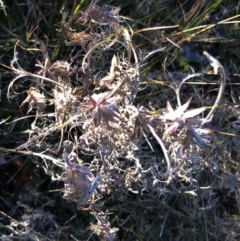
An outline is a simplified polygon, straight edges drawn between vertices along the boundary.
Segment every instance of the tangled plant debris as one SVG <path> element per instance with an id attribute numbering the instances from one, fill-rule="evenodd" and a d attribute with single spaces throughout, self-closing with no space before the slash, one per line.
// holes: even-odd
<path id="1" fill-rule="evenodd" d="M 180 81 L 174 98 L 179 103 L 176 108 L 172 107 L 173 98 L 166 100 L 167 113 L 161 110 L 166 106 L 155 105 L 149 100 L 142 103 L 139 97 L 146 87 L 141 82 L 141 72 L 149 58 L 162 52 L 164 48 L 148 49 L 145 54 L 134 40 L 133 35 L 137 35 L 130 26 L 125 18 L 119 15 L 120 8 L 109 5 L 98 6 L 98 0 L 93 0 L 85 10 L 79 10 L 68 22 L 66 14 L 62 16 L 61 27 L 65 45 L 72 49 L 70 58 L 51 62 L 47 48 L 42 41 L 38 41 L 42 56 L 35 61 L 37 70 L 34 74 L 25 70 L 20 66 L 17 44 L 11 66 L 16 75 L 10 84 L 8 90 L 8 98 L 10 99 L 17 95 L 15 91 L 15 83 L 24 77 L 33 82 L 26 92 L 27 96 L 18 107 L 31 117 L 31 129 L 27 130 L 28 138 L 11 150 L 1 148 L 3 152 L 13 152 L 42 159 L 42 163 L 38 164 L 54 182 L 64 182 L 64 188 L 56 191 L 62 192 L 62 197 L 70 203 L 75 203 L 78 209 L 91 213 L 95 219 L 94 224 L 89 223 L 88 230 L 104 240 L 116 240 L 123 226 L 114 226 L 117 221 L 111 216 L 115 209 L 108 208 L 108 202 L 129 202 L 128 212 L 137 219 L 136 210 L 128 200 L 129 196 L 137 197 L 140 203 L 135 206 L 143 206 L 148 213 L 160 209 L 167 211 L 171 217 L 178 217 L 174 222 L 176 227 L 185 216 L 189 217 L 185 224 L 190 228 L 192 221 L 196 219 L 195 210 L 205 210 L 217 205 L 219 198 L 215 195 L 223 186 L 230 193 L 236 192 L 240 185 L 238 181 L 239 173 L 222 175 L 218 161 L 214 162 L 213 151 L 215 147 L 211 141 L 214 136 L 212 131 L 204 125 L 206 120 L 202 117 L 207 108 L 192 102 L 193 97 L 188 95 L 185 104 L 181 105 L 180 98 L 182 94 L 180 88 L 186 80 L 201 75 L 199 74 L 187 75 L 179 72 L 177 77 L 184 76 L 184 81 Z M 29 216 L 24 217 L 28 233 L 33 229 L 32 241 L 39 230 L 44 231 L 46 221 L 52 229 L 44 236 L 49 239 L 56 238 L 59 227 L 48 213 L 31 211 L 33 223 L 31 228 Z M 164 226 L 168 224 L 166 214 L 158 226 L 156 238 L 164 236 Z M 219 183 L 210 184 L 206 173 L 210 173 L 214 180 L 219 180 Z M 225 83 L 215 106 L 215 113 L 223 94 Z M 14 234 L 21 233 L 16 226 L 12 225 L 11 229 Z M 182 204 L 193 207 L 179 211 Z M 35 224 L 37 215 L 43 222 Z M 148 207 L 144 203 L 150 195 L 152 201 L 146 201 Z M 125 212 L 123 207 L 119 206 L 116 209 Z M 197 195 L 202 198 L 201 202 L 196 199 Z M 29 212 L 28 207 L 20 204 Z M 26 232 L 23 228 L 21 234 Z"/>

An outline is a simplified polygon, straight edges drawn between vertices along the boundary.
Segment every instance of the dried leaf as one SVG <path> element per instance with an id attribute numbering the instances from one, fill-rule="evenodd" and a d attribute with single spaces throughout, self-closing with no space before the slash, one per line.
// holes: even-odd
<path id="1" fill-rule="evenodd" d="M 68 109 L 68 112 L 71 105 L 69 104 L 74 102 L 76 98 L 72 95 L 72 89 L 69 83 L 68 85 L 67 85 L 65 85 L 65 88 L 63 88 L 59 86 L 56 85 L 54 89 L 54 101 L 56 117 L 57 121 L 65 119 L 64 118 L 65 113 Z"/>
<path id="2" fill-rule="evenodd" d="M 33 108 L 34 107 L 36 107 L 39 111 L 43 112 L 45 107 L 45 105 L 47 100 L 43 94 L 39 93 L 39 89 L 38 91 L 35 87 L 31 87 L 30 89 L 26 91 L 28 95 L 26 99 L 21 103 L 20 108 L 26 103 L 30 103 L 29 104 L 28 114 Z"/>
<path id="3" fill-rule="evenodd" d="M 112 74 L 109 75 L 104 77 L 99 81 L 100 86 L 106 85 L 110 83 L 114 80 L 114 75 L 110 75 Z"/>
<path id="4" fill-rule="evenodd" d="M 176 132 L 178 128 L 182 126 L 186 126 L 189 131 L 195 139 L 196 139 L 200 146 L 203 146 L 203 141 L 199 135 L 198 135 L 190 124 L 186 124 L 185 119 L 196 116 L 203 112 L 206 108 L 207 107 L 203 107 L 195 109 L 185 112 L 189 105 L 192 99 L 193 98 L 189 98 L 185 104 L 179 107 L 174 111 L 170 103 L 168 101 L 167 104 L 167 108 L 169 112 L 170 113 L 164 113 L 166 114 L 160 116 L 156 116 L 155 119 L 170 120 L 174 122 L 168 127 L 163 136 L 163 139 L 165 139 L 172 134 Z M 195 124 L 199 123 L 198 119 L 191 119 L 191 124 L 197 123 Z"/>
<path id="5" fill-rule="evenodd" d="M 197 144 L 200 145 L 198 146 L 202 148 L 205 144 L 204 141 L 200 136 L 194 129 L 192 126 L 185 123 L 185 127 L 186 126 L 188 130 L 195 139 L 197 142 Z"/>
<path id="6" fill-rule="evenodd" d="M 100 179 L 100 175 L 99 175 L 97 176 L 96 176 L 89 187 L 89 189 L 88 190 L 90 196 L 94 191 L 98 185 Z"/>
<path id="7" fill-rule="evenodd" d="M 115 73 L 116 69 L 119 70 L 119 68 L 117 66 L 117 61 L 118 63 L 116 56 L 114 55 L 111 62 L 110 72 L 107 76 L 103 77 L 100 81 L 100 86 L 105 85 L 112 82 L 113 81 L 115 77 Z"/>
<path id="8" fill-rule="evenodd" d="M 92 116 L 94 123 L 96 127 L 100 125 L 102 115 L 101 114 L 100 108 L 98 106 L 94 108 L 92 112 Z"/>
<path id="9" fill-rule="evenodd" d="M 57 61 L 55 62 L 54 62 L 51 66 L 49 70 L 50 70 L 52 74 L 59 76 L 67 77 L 68 76 L 72 74 L 73 73 L 73 69 L 70 66 L 71 64 L 65 61 Z"/>
<path id="10" fill-rule="evenodd" d="M 176 117 L 179 118 L 181 118 L 188 107 L 192 99 L 192 97 L 190 97 L 185 104 L 184 104 L 176 109 L 175 114 L 176 112 Z"/>
<path id="11" fill-rule="evenodd" d="M 122 21 L 120 17 L 119 16 L 120 7 L 116 7 L 108 5 L 104 5 L 101 7 L 97 5 L 96 4 L 100 1 L 98 0 L 93 0 L 89 5 L 85 11 L 86 12 L 78 11 L 74 17 L 74 19 L 75 23 L 80 21 L 83 25 L 85 25 L 90 21 L 93 23 L 100 25 L 109 25 L 114 21 L 120 22 Z"/>
<path id="12" fill-rule="evenodd" d="M 111 62 L 110 73 L 110 75 L 114 75 L 115 66 L 117 65 L 117 59 L 115 55 L 114 55 Z"/>
<path id="13" fill-rule="evenodd" d="M 183 116 L 185 111 L 188 107 L 190 103 L 192 98 L 189 98 L 185 104 L 179 107 L 174 111 L 170 103 L 167 100 L 167 109 L 169 112 L 170 113 L 165 113 L 164 115 L 157 117 L 160 119 L 166 120 L 170 120 L 174 121 L 180 119 L 182 119 Z M 193 113 L 194 115 L 194 112 Z"/>
<path id="14" fill-rule="evenodd" d="M 167 101 L 167 106 L 166 107 L 169 113 L 172 114 L 174 113 L 174 111 L 169 101 Z"/>
<path id="15" fill-rule="evenodd" d="M 82 106 L 86 108 L 93 109 L 92 114 L 92 116 L 95 126 L 99 126 L 102 118 L 102 116 L 105 120 L 114 122 L 120 118 L 120 113 L 116 105 L 112 104 L 120 97 L 112 97 L 107 100 L 109 101 L 106 101 L 106 98 L 109 94 L 109 92 L 103 92 L 105 93 L 95 94 L 91 95 L 93 96 L 89 96 L 89 102 L 86 103 L 82 105 Z"/>
<path id="16" fill-rule="evenodd" d="M 166 128 L 168 129 L 164 132 L 163 139 L 165 139 L 169 136 L 177 131 L 179 127 L 183 125 L 184 124 L 180 121 L 176 121 L 178 122 L 174 122 L 170 127 Z"/>
<path id="17" fill-rule="evenodd" d="M 119 120 L 120 116 L 121 117 L 118 107 L 113 104 L 108 102 L 104 102 L 104 103 L 100 105 L 100 108 L 102 112 L 102 114 L 107 121 L 111 121 L 114 122 L 115 120 Z"/>
<path id="18" fill-rule="evenodd" d="M 73 166 L 72 170 L 76 170 L 78 173 L 87 174 L 91 174 L 91 173 L 88 167 L 86 166 L 81 165 L 77 164 L 73 164 L 72 166 Z"/>
<path id="19" fill-rule="evenodd" d="M 183 119 L 185 119 L 193 117 L 198 115 L 206 110 L 206 107 L 200 107 L 202 108 L 198 108 L 185 112 L 183 115 Z"/>
<path id="20" fill-rule="evenodd" d="M 108 96 L 110 92 L 109 91 L 102 93 L 98 94 L 94 94 L 91 96 L 91 100 L 92 98 L 96 103 L 96 105 L 100 105 L 103 101 L 105 101 L 107 96 Z"/>

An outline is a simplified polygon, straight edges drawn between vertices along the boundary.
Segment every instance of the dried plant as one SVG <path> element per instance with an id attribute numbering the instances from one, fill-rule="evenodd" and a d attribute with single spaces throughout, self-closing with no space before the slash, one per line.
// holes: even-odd
<path id="1" fill-rule="evenodd" d="M 86 53 L 88 48 L 87 46 L 89 42 L 93 39 L 93 36 L 89 34 L 84 31 L 78 33 L 74 32 L 68 32 L 67 35 L 68 42 L 66 39 L 65 42 L 66 46 L 81 46 L 82 50 L 83 49 Z"/>
<path id="2" fill-rule="evenodd" d="M 80 21 L 83 25 L 86 25 L 89 21 L 95 24 L 103 26 L 104 25 L 108 25 L 112 24 L 113 21 L 121 22 L 122 21 L 120 17 L 118 15 L 120 10 L 119 6 L 118 8 L 108 5 L 104 5 L 101 7 L 97 5 L 96 4 L 100 1 L 98 0 L 92 0 L 88 7 L 87 8 L 84 12 L 80 11 L 78 11 L 74 17 L 74 19 L 75 23 Z"/>
<path id="3" fill-rule="evenodd" d="M 168 128 L 165 131 L 163 135 L 163 139 L 165 139 L 169 136 L 176 132 L 178 130 L 183 127 L 186 127 L 189 132 L 196 140 L 201 146 L 205 143 L 203 141 L 201 138 L 192 126 L 197 125 L 199 125 L 199 120 L 197 119 L 193 119 L 192 117 L 196 116 L 205 111 L 206 107 L 203 107 L 187 111 L 186 110 L 191 102 L 192 98 L 189 98 L 186 103 L 174 110 L 169 102 L 167 102 L 167 107 L 168 113 L 162 114 L 164 115 L 156 116 L 153 118 L 156 120 L 161 120 L 164 122 L 168 121 L 172 121 L 172 122 Z M 188 122 L 188 118 L 192 118 L 190 122 Z M 169 125 L 167 122 L 166 125 Z"/>
<path id="4" fill-rule="evenodd" d="M 97 220 L 97 224 L 93 225 L 93 224 L 88 228 L 91 230 L 99 236 L 102 237 L 102 240 L 107 241 L 112 241 L 116 239 L 117 235 L 116 235 L 119 230 L 118 228 L 111 228 L 110 222 L 108 220 L 108 212 L 105 213 L 101 212 L 102 213 L 93 212 L 93 213 Z"/>
<path id="5" fill-rule="evenodd" d="M 150 123 L 150 117 L 151 119 L 150 111 L 143 107 L 144 106 L 139 107 L 139 105 L 137 108 L 133 107 L 136 112 L 136 114 L 131 116 L 135 118 L 134 130 L 133 134 L 133 138 L 140 138 L 140 137 L 142 133 L 140 132 L 144 131 L 145 133 L 149 133 L 147 125 Z"/>
<path id="6" fill-rule="evenodd" d="M 163 59 L 172 47 L 154 48 L 166 43 L 164 28 L 170 30 L 170 25 L 136 30 L 137 25 L 145 24 L 145 19 L 136 25 L 126 18 L 119 16 L 120 7 L 108 5 L 99 6 L 99 0 L 92 0 L 86 10 L 79 9 L 72 18 L 62 11 L 59 34 L 65 37 L 65 41 L 58 40 L 59 46 L 65 43 L 67 47 L 66 54 L 60 47 L 53 51 L 51 43 L 47 46 L 35 37 L 33 43 L 37 42 L 36 71 L 33 73 L 20 66 L 21 61 L 17 43 L 11 66 L 16 76 L 9 85 L 8 90 L 9 99 L 18 95 L 15 91 L 27 94 L 20 106 L 22 112 L 30 113 L 32 116 L 23 116 L 11 122 L 11 126 L 14 131 L 14 124 L 27 118 L 29 125 L 19 133 L 24 135 L 11 149 L 0 147 L 4 155 L 3 162 L 8 164 L 8 157 L 14 154 L 32 157 L 32 163 L 47 174 L 56 185 L 62 184 L 57 190 L 67 202 L 75 202 L 75 210 L 85 211 L 85 221 L 81 230 L 88 239 L 90 234 L 98 236 L 103 240 L 116 240 L 133 239 L 144 240 L 169 239 L 169 227 L 174 228 L 178 234 L 170 238 L 181 240 L 196 240 L 198 230 L 203 230 L 196 220 L 205 222 L 205 234 L 217 233 L 214 228 L 225 219 L 217 220 L 215 215 L 219 212 L 223 214 L 228 213 L 221 203 L 218 192 L 228 200 L 228 195 L 238 199 L 239 173 L 226 171 L 225 156 L 229 159 L 228 146 L 219 150 L 219 143 L 224 143 L 216 132 L 207 130 L 202 127 L 205 120 L 198 117 L 207 107 L 200 107 L 200 101 L 194 103 L 190 97 L 182 106 L 180 99 L 186 97 L 183 90 L 188 89 L 186 82 L 189 78 L 198 77 L 199 73 L 190 74 L 177 71 L 171 72 L 171 68 L 167 69 L 170 78 L 165 76 L 165 70 L 156 69 L 156 80 L 149 80 L 147 71 L 152 77 L 156 64 L 155 59 Z M 19 201 L 31 204 L 41 201 L 45 207 L 50 200 L 34 186 L 24 184 L 19 193 Z M 204 56 L 187 48 L 185 56 L 187 60 L 200 62 L 205 60 Z M 38 213 L 38 217 L 54 226 L 55 222 L 45 213 Z M 177 99 L 178 106 L 175 110 L 168 100 Z M 184 232 L 194 233 L 195 236 L 187 239 Z M 96 219 L 90 223 L 87 214 L 91 214 Z M 161 112 L 167 100 L 167 113 Z M 21 78 L 25 84 L 19 84 L 15 81 Z M 0 124 L 5 125 L 9 119 L 5 118 Z M 56 235 L 55 228 L 52 237 L 47 233 L 49 240 Z M 192 96 L 197 96 L 202 100 L 197 90 Z M 169 86 L 174 89 L 174 93 L 167 90 Z M 218 74 L 218 67 L 215 63 L 214 70 Z M 25 229 L 38 232 L 34 227 Z M 191 102 L 196 108 L 189 110 Z M 16 228 L 11 228 L 11 232 L 16 234 Z M 207 143 L 204 137 L 210 138 L 211 133 L 211 139 Z M 40 222 L 40 228 L 45 229 L 44 225 Z M 222 188 L 230 191 L 225 194 Z M 144 35 L 147 30 L 150 36 Z M 33 216 L 34 226 L 36 216 Z M 168 40 L 175 37 L 175 33 Z M 30 220 L 27 216 L 23 220 Z M 69 223 L 75 218 L 70 218 Z M 22 108 L 28 105 L 28 109 Z"/>
<path id="7" fill-rule="evenodd" d="M 100 177 L 99 175 L 94 178 L 93 174 L 88 167 L 80 164 L 72 163 L 71 160 L 76 161 L 77 157 L 76 153 L 74 152 L 73 143 L 69 142 L 70 141 L 66 141 L 63 143 L 64 147 L 64 156 L 63 156 L 65 163 L 65 183 L 64 198 L 69 200 L 76 201 L 78 205 L 79 208 L 88 203 L 90 197 L 93 193 L 97 186 L 99 182 Z"/>
<path id="8" fill-rule="evenodd" d="M 239 174 L 237 171 L 234 175 L 226 173 L 224 177 L 225 177 L 226 185 L 230 190 L 229 192 L 231 193 L 240 188 L 240 184 L 238 180 L 239 176 Z"/>
<path id="9" fill-rule="evenodd" d="M 26 91 L 27 93 L 27 97 L 22 103 L 19 108 L 23 107 L 25 105 L 23 104 L 29 103 L 28 113 L 29 112 L 35 107 L 38 111 L 43 112 L 44 112 L 44 109 L 46 106 L 47 99 L 46 98 L 43 94 L 39 93 L 39 90 L 34 87 L 31 87 L 30 89 Z"/>
<path id="10" fill-rule="evenodd" d="M 83 104 L 83 107 L 88 109 L 92 109 L 92 118 L 94 122 L 95 126 L 99 126 L 101 122 L 102 118 L 103 118 L 108 122 L 117 122 L 119 121 L 121 116 L 119 111 L 116 105 L 112 104 L 120 98 L 116 97 L 112 97 L 108 99 L 106 98 L 108 97 L 110 92 L 104 92 L 106 93 L 96 94 L 89 96 L 89 102 Z"/>

